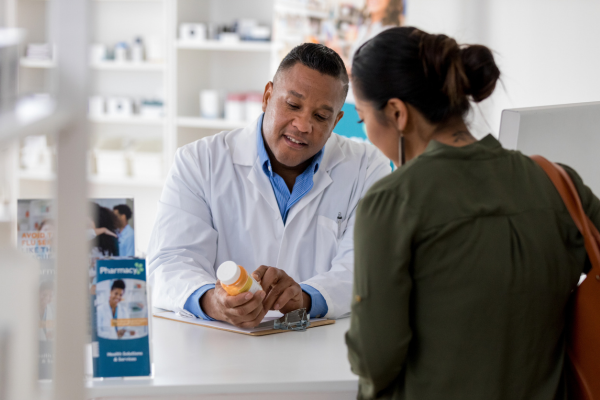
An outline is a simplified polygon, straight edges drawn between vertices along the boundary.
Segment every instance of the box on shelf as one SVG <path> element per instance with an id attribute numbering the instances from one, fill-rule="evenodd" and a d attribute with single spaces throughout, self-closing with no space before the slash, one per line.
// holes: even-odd
<path id="1" fill-rule="evenodd" d="M 180 40 L 187 42 L 201 42 L 207 40 L 207 28 L 205 24 L 201 23 L 182 23 L 180 26 Z"/>
<path id="2" fill-rule="evenodd" d="M 130 158 L 132 171 L 132 175 L 136 178 L 151 179 L 157 180 L 161 178 L 163 174 L 162 168 L 163 166 L 163 159 L 161 143 L 160 141 L 143 141 L 145 142 L 140 142 L 130 154 Z"/>
<path id="3" fill-rule="evenodd" d="M 21 150 L 21 168 L 29 172 L 44 173 L 51 173 L 52 171 L 53 151 L 48 147 L 47 138 L 44 134 L 40 136 L 28 136 L 24 138 L 24 144 Z"/>
<path id="4" fill-rule="evenodd" d="M 133 114 L 133 105 L 131 99 L 124 97 L 112 97 L 107 99 L 107 115 L 110 117 L 131 117 Z"/>
<path id="5" fill-rule="evenodd" d="M 143 118 L 152 119 L 159 119 L 164 117 L 164 105 L 163 101 L 159 99 L 150 98 L 146 98 L 139 101 L 138 108 L 139 116 Z"/>
<path id="6" fill-rule="evenodd" d="M 123 148 L 121 139 L 105 139 L 100 141 L 94 151 L 96 162 L 96 169 L 98 177 L 124 178 L 128 175 L 127 160 L 126 153 Z"/>

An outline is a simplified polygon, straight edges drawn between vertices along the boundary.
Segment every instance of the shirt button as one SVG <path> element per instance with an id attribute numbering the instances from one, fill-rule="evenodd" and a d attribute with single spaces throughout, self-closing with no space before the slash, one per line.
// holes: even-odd
<path id="1" fill-rule="evenodd" d="M 358 295 L 355 296 L 355 301 L 358 302 L 360 302 L 361 301 L 361 297 Z"/>

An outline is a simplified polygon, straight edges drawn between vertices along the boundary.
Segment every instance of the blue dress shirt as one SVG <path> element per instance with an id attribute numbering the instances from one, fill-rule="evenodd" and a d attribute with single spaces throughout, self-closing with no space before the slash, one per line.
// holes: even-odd
<path id="1" fill-rule="evenodd" d="M 135 256 L 134 239 L 134 231 L 128 223 L 117 235 L 118 236 L 119 256 Z"/>
<path id="2" fill-rule="evenodd" d="M 313 157 L 312 162 L 302 174 L 296 178 L 292 191 L 290 192 L 283 178 L 273 172 L 270 160 L 266 150 L 262 134 L 262 127 L 263 115 L 258 119 L 257 130 L 257 147 L 259 160 L 264 172 L 270 180 L 276 198 L 283 222 L 285 225 L 290 208 L 295 204 L 311 190 L 314 184 L 314 174 L 318 171 L 319 165 L 323 156 L 323 148 Z M 301 289 L 311 297 L 311 306 L 310 315 L 313 319 L 325 316 L 328 311 L 328 306 L 322 294 L 316 289 L 311 286 L 305 284 L 301 284 Z M 215 284 L 209 284 L 203 286 L 198 289 L 189 297 L 184 306 L 184 309 L 200 318 L 207 320 L 215 320 L 205 314 L 200 306 L 199 301 L 207 291 L 215 288 Z"/>

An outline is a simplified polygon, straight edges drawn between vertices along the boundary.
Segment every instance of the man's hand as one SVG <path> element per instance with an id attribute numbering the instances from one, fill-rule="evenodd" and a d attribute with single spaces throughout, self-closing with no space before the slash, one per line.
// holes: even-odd
<path id="1" fill-rule="evenodd" d="M 228 295 L 221 285 L 219 280 L 217 282 L 215 288 L 206 292 L 202 297 L 200 301 L 202 310 L 209 316 L 217 320 L 224 321 L 241 328 L 254 328 L 261 322 L 269 308 L 264 308 L 263 301 L 266 295 L 264 291 L 259 291 L 254 294 L 247 292 L 234 296 Z"/>
<path id="2" fill-rule="evenodd" d="M 265 310 L 277 310 L 284 314 L 288 312 L 302 308 L 306 308 L 310 310 L 311 304 L 311 300 L 309 295 L 303 292 L 299 284 L 289 277 L 285 271 L 273 267 L 269 267 L 262 265 L 251 274 L 256 280 L 260 282 L 267 295 L 263 303 Z"/>

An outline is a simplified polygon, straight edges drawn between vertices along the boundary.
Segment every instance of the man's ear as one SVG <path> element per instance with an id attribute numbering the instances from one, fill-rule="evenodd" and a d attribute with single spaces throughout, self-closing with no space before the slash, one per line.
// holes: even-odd
<path id="1" fill-rule="evenodd" d="M 406 104 L 401 99 L 393 98 L 389 99 L 383 111 L 387 119 L 397 130 L 401 132 L 405 131 L 408 121 L 408 108 Z"/>
<path id="2" fill-rule="evenodd" d="M 332 131 L 334 130 L 337 125 L 339 121 L 340 121 L 344 114 L 343 110 L 342 112 L 341 110 L 337 115 Z"/>
<path id="3" fill-rule="evenodd" d="M 265 88 L 262 101 L 262 108 L 263 112 L 266 112 L 266 109 L 270 99 L 273 93 L 273 83 L 274 82 L 270 81 L 266 84 Z"/>

